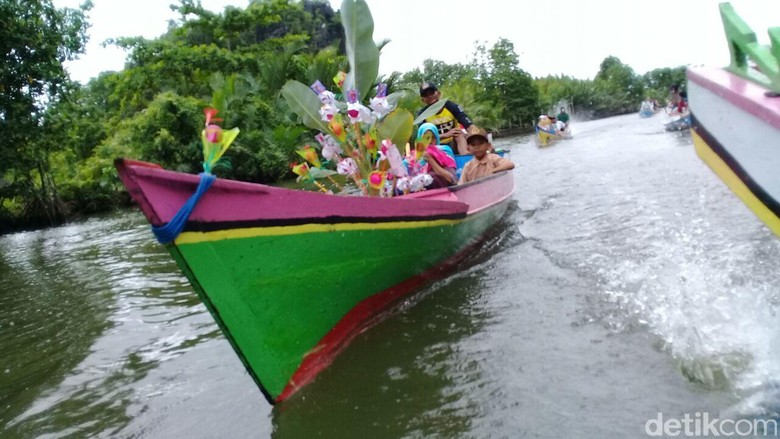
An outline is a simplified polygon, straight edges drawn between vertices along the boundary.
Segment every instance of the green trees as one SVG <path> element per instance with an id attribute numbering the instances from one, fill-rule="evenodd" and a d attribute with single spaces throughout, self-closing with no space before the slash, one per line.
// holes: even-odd
<path id="1" fill-rule="evenodd" d="M 444 97 L 449 98 L 461 105 L 472 118 L 477 125 L 493 130 L 498 130 L 525 124 L 530 127 L 530 121 L 539 110 L 539 91 L 530 75 L 519 67 L 519 56 L 515 53 L 513 44 L 508 39 L 501 39 L 488 49 L 484 44 L 476 44 L 472 63 L 451 65 L 440 61 L 428 59 L 424 61 L 422 71 L 416 69 L 403 75 L 401 82 L 417 94 L 417 87 L 424 81 L 432 81 L 442 89 Z"/>
<path id="2" fill-rule="evenodd" d="M 663 102 L 669 99 L 669 90 L 672 85 L 684 86 L 686 82 L 685 70 L 684 66 L 673 68 L 661 68 L 655 69 L 644 74 L 642 78 L 645 85 L 646 93 L 647 97 Z"/>
<path id="3" fill-rule="evenodd" d="M 0 28 L 0 47 L 4 56 L 0 62 L 0 130 L 3 134 L 0 145 L 0 229 L 11 226 L 20 212 L 25 214 L 28 222 L 36 224 L 54 223 L 62 216 L 57 186 L 51 174 L 49 154 L 65 146 L 53 138 L 46 119 L 46 108 L 67 98 L 70 82 L 61 62 L 72 59 L 83 50 L 87 25 L 83 13 L 92 6 L 88 2 L 80 9 L 56 9 L 50 0 L 1 0 L 0 15 L 3 24 Z"/>
<path id="4" fill-rule="evenodd" d="M 221 177 L 260 182 L 272 182 L 286 175 L 295 148 L 307 132 L 300 128 L 278 94 L 286 80 L 295 79 L 310 82 L 318 78 L 327 84 L 345 62 L 345 58 L 338 50 L 341 29 L 337 16 L 325 2 L 276 0 L 254 1 L 245 9 L 229 7 L 221 14 L 207 11 L 191 0 L 183 0 L 176 8 L 183 20 L 160 38 L 153 40 L 130 38 L 117 40 L 117 44 L 130 50 L 127 68 L 106 79 L 115 84 L 112 97 L 119 120 L 118 129 L 99 147 L 100 151 L 114 150 L 116 154 L 157 162 L 169 168 L 195 172 L 199 170 L 200 152 L 198 142 L 203 107 L 209 105 L 218 109 L 226 127 L 241 127 L 242 134 L 225 156 L 228 165 L 217 170 Z M 90 160 L 88 175 L 96 175 L 96 170 L 105 168 L 103 159 Z"/>
<path id="5" fill-rule="evenodd" d="M 477 64 L 480 77 L 485 85 L 485 96 L 488 101 L 497 103 L 503 107 L 501 116 L 505 126 L 512 127 L 533 120 L 539 112 L 539 91 L 531 76 L 519 67 L 519 56 L 515 53 L 513 44 L 509 40 L 501 38 L 487 53 L 487 59 Z"/>
<path id="6" fill-rule="evenodd" d="M 618 58 L 611 56 L 604 59 L 594 80 L 581 80 L 565 76 L 538 78 L 536 83 L 541 91 L 541 102 L 546 111 L 555 111 L 556 104 L 563 101 L 573 105 L 576 113 L 581 117 L 602 117 L 638 111 L 639 105 L 644 98 L 656 99 L 662 103 L 669 97 L 669 87 L 674 84 L 682 85 L 686 82 L 684 66 L 673 68 L 660 68 L 638 76 L 629 66 L 622 63 Z"/>
<path id="7" fill-rule="evenodd" d="M 599 99 L 595 101 L 592 114 L 596 117 L 602 117 L 614 114 L 621 114 L 636 111 L 638 104 L 644 99 L 644 86 L 641 80 L 630 67 L 622 63 L 618 58 L 611 56 L 603 60 L 594 81 L 595 90 Z"/>
<path id="8" fill-rule="evenodd" d="M 227 156 L 229 165 L 217 171 L 224 177 L 255 181 L 273 181 L 287 175 L 294 150 L 306 135 L 279 97 L 280 88 L 288 79 L 312 80 L 317 77 L 326 83 L 346 64 L 339 17 L 325 1 L 261 0 L 251 2 L 246 9 L 229 7 L 221 13 L 206 11 L 195 0 L 181 0 L 175 8 L 182 18 L 164 35 L 156 39 L 122 38 L 113 43 L 130 51 L 124 71 L 103 74 L 83 86 L 71 83 L 61 64 L 82 52 L 87 25 L 84 13 L 91 5 L 79 10 L 54 8 L 49 0 L 0 0 L 0 13 L 3 17 L 0 39 L 5 55 L 0 74 L 0 122 L 4 132 L 0 148 L 0 232 L 18 224 L 54 224 L 66 214 L 87 213 L 116 205 L 120 193 L 112 161 L 120 156 L 158 162 L 169 168 L 193 172 L 200 170 L 199 132 L 203 121 L 202 108 L 211 104 L 220 109 L 227 126 L 241 126 L 242 135 Z"/>

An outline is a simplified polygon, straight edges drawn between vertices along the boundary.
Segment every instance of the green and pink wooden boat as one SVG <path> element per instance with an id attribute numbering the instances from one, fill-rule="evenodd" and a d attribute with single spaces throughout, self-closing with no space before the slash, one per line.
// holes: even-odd
<path id="1" fill-rule="evenodd" d="M 505 172 L 466 185 L 425 191 L 393 198 L 334 195 L 217 179 L 197 202 L 178 236 L 166 245 L 270 404 L 285 400 L 316 377 L 356 335 L 378 321 L 387 307 L 422 285 L 447 274 L 477 245 L 488 230 L 504 215 L 514 191 L 513 174 Z M 154 164 L 120 159 L 116 163 L 121 180 L 152 226 L 159 227 L 168 224 L 199 186 L 199 176 L 165 170 Z"/>
<path id="2" fill-rule="evenodd" d="M 689 102 L 691 110 L 691 133 L 697 153 L 744 203 L 780 237 L 780 27 L 769 29 L 771 47 L 759 46 L 755 34 L 735 12 L 730 4 L 722 3 L 720 9 L 731 54 L 731 64 L 726 68 L 689 68 L 687 72 Z"/>

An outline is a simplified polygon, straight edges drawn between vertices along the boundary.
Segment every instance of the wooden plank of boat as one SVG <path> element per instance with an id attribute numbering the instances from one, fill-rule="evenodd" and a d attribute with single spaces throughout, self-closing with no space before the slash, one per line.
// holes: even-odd
<path id="1" fill-rule="evenodd" d="M 316 377 L 355 336 L 376 322 L 384 308 L 431 280 L 441 277 L 451 270 L 504 214 L 514 189 L 513 174 L 506 172 L 460 186 L 431 190 L 393 198 L 340 196 L 217 179 L 194 207 L 182 233 L 166 246 L 270 403 L 283 401 Z M 158 227 L 170 222 L 199 185 L 198 176 L 169 171 L 148 163 L 119 159 L 116 164 L 121 180 L 150 223 Z"/>
<path id="2" fill-rule="evenodd" d="M 755 42 L 755 35 L 735 13 L 729 4 L 725 3 L 720 7 L 732 53 L 732 65 L 726 69 L 710 68 L 691 68 L 687 69 L 688 85 L 688 96 L 692 113 L 691 132 L 697 153 L 744 203 L 780 237 L 780 131 L 780 37 L 780 28 L 774 28 L 774 53 L 768 48 L 761 49 Z M 763 71 L 759 76 L 747 64 L 746 56 L 752 53 Z"/>

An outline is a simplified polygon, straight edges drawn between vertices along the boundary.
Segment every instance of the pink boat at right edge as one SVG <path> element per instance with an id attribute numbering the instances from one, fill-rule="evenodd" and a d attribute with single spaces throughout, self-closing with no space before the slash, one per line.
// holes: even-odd
<path id="1" fill-rule="evenodd" d="M 688 97 L 691 110 L 691 132 L 696 152 L 728 186 L 776 235 L 780 236 L 780 27 L 769 28 L 770 47 L 759 45 L 755 34 L 737 14 L 729 3 L 721 3 L 720 10 L 731 55 L 731 64 L 725 68 L 691 68 L 687 70 Z"/>

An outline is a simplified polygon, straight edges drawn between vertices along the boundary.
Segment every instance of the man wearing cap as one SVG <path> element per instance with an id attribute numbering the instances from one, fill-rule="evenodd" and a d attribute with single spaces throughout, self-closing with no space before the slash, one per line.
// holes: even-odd
<path id="1" fill-rule="evenodd" d="M 469 152 L 473 154 L 474 158 L 467 163 L 464 167 L 458 184 L 463 184 L 504 171 L 510 170 L 514 168 L 513 162 L 494 153 L 488 153 L 493 148 L 487 134 L 484 129 L 477 128 L 469 130 L 467 141 Z"/>
<path id="2" fill-rule="evenodd" d="M 456 145 L 458 154 L 468 154 L 468 148 L 464 133 L 461 128 L 461 124 L 466 129 L 473 125 L 472 121 L 459 105 L 449 100 L 447 100 L 443 108 L 435 115 L 425 119 L 425 122 L 431 123 L 437 126 L 442 145 Z M 421 101 L 426 105 L 416 114 L 418 115 L 440 100 L 441 94 L 434 83 L 424 82 L 420 88 Z"/>

